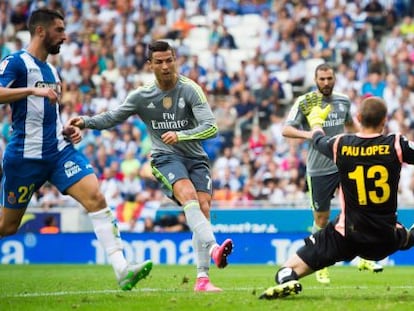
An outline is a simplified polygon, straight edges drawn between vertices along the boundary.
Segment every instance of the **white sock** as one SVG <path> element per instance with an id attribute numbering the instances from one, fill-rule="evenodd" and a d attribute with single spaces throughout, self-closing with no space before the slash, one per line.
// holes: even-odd
<path id="1" fill-rule="evenodd" d="M 204 215 L 201 210 L 198 201 L 189 201 L 184 204 L 183 208 L 187 221 L 187 223 L 193 233 L 196 234 L 197 239 L 199 240 L 203 248 L 210 250 L 212 246 L 216 244 L 216 242 L 212 228 L 210 223 Z"/>
<path id="2" fill-rule="evenodd" d="M 105 251 L 111 263 L 117 278 L 119 278 L 120 274 L 127 266 L 127 262 L 124 256 L 123 251 L 123 246 L 121 238 L 119 229 L 117 225 L 117 221 L 110 209 L 107 207 L 97 212 L 89 213 L 90 218 L 97 238 L 101 244 Z"/>
<path id="3" fill-rule="evenodd" d="M 208 277 L 209 268 L 211 259 L 209 253 L 208 249 L 202 246 L 202 243 L 197 238 L 197 234 L 193 233 L 192 241 L 196 259 L 197 273 L 197 278 L 204 277 Z"/>

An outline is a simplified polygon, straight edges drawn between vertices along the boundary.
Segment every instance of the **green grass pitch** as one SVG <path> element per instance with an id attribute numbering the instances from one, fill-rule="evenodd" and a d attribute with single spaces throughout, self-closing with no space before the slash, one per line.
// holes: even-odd
<path id="1" fill-rule="evenodd" d="M 384 272 L 376 274 L 365 271 L 359 271 L 353 266 L 335 266 L 330 268 L 331 285 L 318 285 L 313 274 L 301 280 L 304 289 L 300 294 L 281 299 L 268 301 L 258 299 L 259 295 L 268 287 L 274 285 L 275 266 L 259 265 L 231 265 L 222 271 L 212 266 L 210 276 L 215 285 L 225 289 L 220 293 L 193 293 L 195 268 L 191 265 L 185 266 L 155 265 L 149 277 L 137 284 L 136 288 L 129 292 L 119 291 L 111 267 L 99 265 L 0 265 L 0 311 L 61 310 L 82 310 L 105 311 L 110 310 L 125 311 L 129 310 L 154 311 L 158 310 L 166 311 L 170 310 L 191 311 L 212 310 L 216 311 L 231 310 L 243 311 L 248 310 L 264 311 L 269 310 L 330 310 L 361 310 L 365 311 L 376 310 L 414 310 L 414 266 L 385 267 Z"/>

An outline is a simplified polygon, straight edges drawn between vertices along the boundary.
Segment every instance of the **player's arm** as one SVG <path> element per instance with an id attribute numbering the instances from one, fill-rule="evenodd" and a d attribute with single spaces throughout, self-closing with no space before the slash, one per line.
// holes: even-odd
<path id="1" fill-rule="evenodd" d="M 414 141 L 412 141 L 408 140 L 405 136 L 400 136 L 400 144 L 402 152 L 402 162 L 404 162 L 410 164 L 414 164 Z"/>
<path id="2" fill-rule="evenodd" d="M 326 156 L 331 159 L 333 159 L 333 145 L 335 141 L 335 137 L 326 136 L 322 129 L 323 128 L 317 128 L 312 131 L 312 139 L 314 147 L 320 152 Z"/>
<path id="3" fill-rule="evenodd" d="M 122 123 L 130 116 L 137 113 L 136 107 L 139 101 L 137 93 L 133 92 L 126 99 L 119 107 L 113 110 L 107 111 L 99 114 L 92 117 L 86 116 L 78 116 L 70 119 L 66 125 L 67 127 L 72 126 L 77 127 L 81 129 L 87 128 L 101 130 L 110 128 Z"/>
<path id="4" fill-rule="evenodd" d="M 302 125 L 304 121 L 304 117 L 303 113 L 299 110 L 299 102 L 304 97 L 299 97 L 294 103 L 292 107 L 289 112 L 284 125 L 282 129 L 282 135 L 287 138 L 302 139 L 311 139 L 311 132 L 302 129 Z"/>
<path id="5" fill-rule="evenodd" d="M 0 87 L 0 103 L 5 104 L 12 103 L 25 98 L 29 96 L 35 96 L 44 97 L 48 98 L 50 103 L 56 103 L 58 99 L 58 95 L 53 89 L 49 88 L 24 87 L 18 88 L 12 88 Z"/>
<path id="6" fill-rule="evenodd" d="M 207 102 L 199 102 L 193 106 L 193 113 L 196 120 L 198 124 L 195 128 L 176 132 L 177 134 L 178 141 L 199 140 L 203 140 L 211 138 L 216 136 L 218 131 L 218 127 L 216 123 L 215 118 Z"/>
<path id="7" fill-rule="evenodd" d="M 310 131 L 300 129 L 295 127 L 295 126 L 287 124 L 286 123 L 283 127 L 282 131 L 282 135 L 287 138 L 306 139 L 311 139 L 312 137 L 312 132 Z"/>
<path id="8" fill-rule="evenodd" d="M 213 113 L 209 105 L 206 97 L 201 89 L 198 85 L 192 84 L 191 86 L 195 92 L 191 92 L 186 101 L 192 103 L 192 114 L 194 115 L 188 117 L 195 117 L 197 125 L 193 128 L 179 131 L 170 131 L 163 134 L 162 138 L 164 142 L 168 144 L 175 143 L 179 141 L 186 141 L 203 140 L 211 138 L 216 136 L 218 131 L 218 127 Z"/>
<path id="9" fill-rule="evenodd" d="M 307 118 L 308 116 L 315 107 L 322 108 L 322 95 L 315 92 L 311 92 L 299 97 L 295 102 L 288 116 L 285 124 L 282 130 L 282 136 L 289 138 L 312 139 L 312 132 L 304 128 L 304 124 L 308 123 Z"/>
<path id="10" fill-rule="evenodd" d="M 26 72 L 21 68 L 25 68 L 24 64 L 17 58 L 11 55 L 3 60 L 0 64 L 0 104 L 11 104 L 17 101 L 25 98 L 29 96 L 35 96 L 44 97 L 48 98 L 51 103 L 56 103 L 58 99 L 58 95 L 53 89 L 49 88 L 23 87 L 19 87 L 17 88 L 11 87 L 16 80 L 26 75 Z"/>

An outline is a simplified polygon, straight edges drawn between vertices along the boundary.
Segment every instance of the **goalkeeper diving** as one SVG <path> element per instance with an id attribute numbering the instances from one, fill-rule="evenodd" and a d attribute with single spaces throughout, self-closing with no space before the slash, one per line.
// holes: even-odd
<path id="1" fill-rule="evenodd" d="M 398 133 L 386 135 L 382 135 L 387 118 L 387 107 L 383 99 L 376 97 L 370 97 L 363 100 L 358 111 L 357 118 L 361 125 L 360 131 L 355 134 L 341 134 L 334 136 L 327 136 L 321 128 L 329 114 L 329 108 L 323 107 L 317 105 L 311 108 L 306 117 L 312 129 L 312 143 L 317 150 L 334 161 L 338 168 L 340 177 L 340 186 L 339 193 L 341 204 L 341 213 L 324 228 L 306 238 L 305 243 L 296 253 L 285 262 L 275 275 L 276 286 L 268 288 L 259 298 L 266 299 L 275 299 L 299 293 L 303 288 L 298 279 L 341 261 L 349 262 L 357 256 L 374 261 L 383 259 L 397 251 L 411 248 L 414 244 L 414 225 L 409 230 L 397 221 L 397 198 L 401 167 L 403 163 L 414 165 L 414 143 Z"/>

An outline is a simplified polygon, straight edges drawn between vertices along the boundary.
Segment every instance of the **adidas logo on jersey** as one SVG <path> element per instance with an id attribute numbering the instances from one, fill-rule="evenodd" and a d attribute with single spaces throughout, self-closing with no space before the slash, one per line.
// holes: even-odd
<path id="1" fill-rule="evenodd" d="M 147 107 L 147 108 L 152 109 L 156 108 L 155 107 L 154 103 L 152 101 Z"/>

